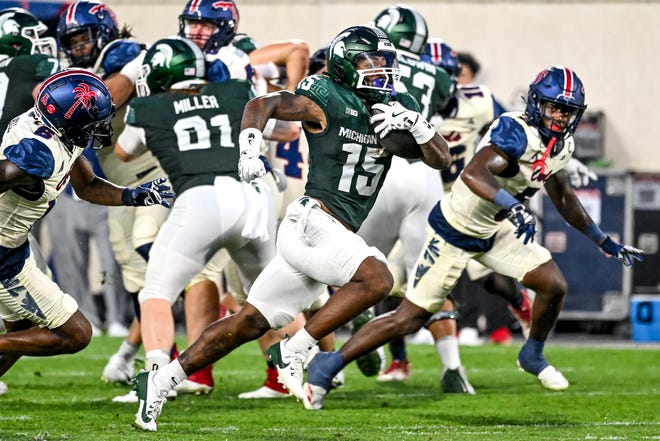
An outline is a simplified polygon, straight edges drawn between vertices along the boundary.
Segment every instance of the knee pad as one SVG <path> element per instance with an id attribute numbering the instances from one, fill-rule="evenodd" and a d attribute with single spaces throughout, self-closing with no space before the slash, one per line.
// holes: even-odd
<path id="1" fill-rule="evenodd" d="M 458 320 L 459 316 L 459 312 L 455 310 L 453 311 L 440 311 L 431 316 L 424 326 L 428 328 L 433 322 L 441 320 L 450 320 L 448 319 Z"/>

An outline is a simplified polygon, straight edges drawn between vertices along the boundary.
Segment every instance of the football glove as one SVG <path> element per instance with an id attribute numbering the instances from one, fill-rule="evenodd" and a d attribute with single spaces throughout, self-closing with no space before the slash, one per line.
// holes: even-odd
<path id="1" fill-rule="evenodd" d="M 516 238 L 520 238 L 524 234 L 523 244 L 534 241 L 534 237 L 536 233 L 536 221 L 534 217 L 522 203 L 518 203 L 510 206 L 508 217 L 512 222 L 516 228 Z"/>
<path id="2" fill-rule="evenodd" d="M 413 136 L 418 144 L 424 144 L 429 141 L 436 134 L 435 130 L 420 113 L 406 108 L 397 101 L 393 101 L 388 104 L 378 103 L 373 105 L 371 109 L 380 111 L 383 113 L 376 113 L 370 117 L 370 123 L 374 124 L 379 123 L 374 128 L 374 132 L 380 135 L 381 140 L 392 130 L 408 130 Z"/>
<path id="3" fill-rule="evenodd" d="M 264 176 L 266 172 L 265 164 L 260 158 L 260 151 L 262 140 L 262 132 L 254 128 L 248 128 L 241 131 L 239 135 L 239 142 L 240 156 L 238 166 L 238 173 L 241 180 L 248 183 L 257 178 Z"/>
<path id="4" fill-rule="evenodd" d="M 124 188 L 121 195 L 123 204 L 127 206 L 143 206 L 162 205 L 170 209 L 171 205 L 166 199 L 175 199 L 176 195 L 170 191 L 170 187 L 164 183 L 167 179 L 161 177 L 143 184 L 137 187 L 130 187 Z"/>
<path id="5" fill-rule="evenodd" d="M 564 168 L 565 172 L 567 173 L 572 187 L 577 188 L 583 187 L 588 185 L 590 181 L 596 181 L 598 178 L 597 174 L 590 169 L 580 161 L 572 157 Z"/>
<path id="6" fill-rule="evenodd" d="M 600 246 L 603 251 L 619 260 L 626 266 L 632 266 L 635 260 L 639 261 L 643 261 L 643 257 L 644 251 L 627 245 L 623 245 L 616 242 L 611 239 L 608 235 Z"/>

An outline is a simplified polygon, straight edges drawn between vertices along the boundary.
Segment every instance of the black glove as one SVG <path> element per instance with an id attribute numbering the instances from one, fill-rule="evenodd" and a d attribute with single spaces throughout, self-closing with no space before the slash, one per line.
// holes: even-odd
<path id="1" fill-rule="evenodd" d="M 128 187 L 123 190 L 121 195 L 123 204 L 127 206 L 150 206 L 158 204 L 170 208 L 171 204 L 165 199 L 175 199 L 176 195 L 170 191 L 170 186 L 163 184 L 167 179 L 161 177 L 143 184 L 137 187 Z"/>
<path id="2" fill-rule="evenodd" d="M 508 218 L 512 221 L 516 228 L 516 237 L 519 238 L 525 233 L 525 237 L 522 242 L 526 245 L 529 241 L 533 242 L 536 231 L 536 221 L 534 217 L 523 204 L 519 203 L 510 206 Z"/>

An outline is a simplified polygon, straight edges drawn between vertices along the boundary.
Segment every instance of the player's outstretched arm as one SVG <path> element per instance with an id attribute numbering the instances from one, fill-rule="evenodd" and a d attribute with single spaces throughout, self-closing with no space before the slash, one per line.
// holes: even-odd
<path id="1" fill-rule="evenodd" d="M 572 226 L 587 236 L 595 243 L 606 253 L 618 259 L 626 266 L 630 266 L 636 261 L 642 261 L 644 252 L 641 250 L 628 245 L 618 243 L 602 232 L 598 225 L 594 223 L 571 188 L 568 176 L 565 172 L 561 171 L 549 178 L 545 185 L 546 190 L 550 198 L 564 219 Z"/>
<path id="2" fill-rule="evenodd" d="M 159 178 L 136 187 L 120 187 L 95 175 L 91 165 L 84 156 L 80 156 L 76 161 L 71 171 L 71 183 L 76 193 L 80 198 L 99 205 L 116 206 L 124 205 L 133 206 L 141 206 L 162 205 L 166 207 L 170 207 L 168 200 L 174 199 L 175 195 L 170 191 L 170 187 L 165 184 L 165 178 Z"/>

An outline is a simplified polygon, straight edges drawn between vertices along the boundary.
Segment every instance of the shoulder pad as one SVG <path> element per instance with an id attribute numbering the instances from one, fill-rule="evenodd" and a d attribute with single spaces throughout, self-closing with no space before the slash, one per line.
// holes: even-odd
<path id="1" fill-rule="evenodd" d="M 492 130 L 490 138 L 492 143 L 500 148 L 504 151 L 511 157 L 516 159 L 520 158 L 527 148 L 528 142 L 526 134 L 523 127 L 515 120 L 508 116 L 501 116 L 496 122 Z"/>
<path id="2" fill-rule="evenodd" d="M 16 144 L 7 146 L 3 152 L 7 159 L 13 163 L 18 167 L 31 175 L 39 177 L 43 179 L 50 177 L 53 173 L 55 165 L 55 161 L 52 152 L 45 143 L 33 138 L 24 138 Z"/>

